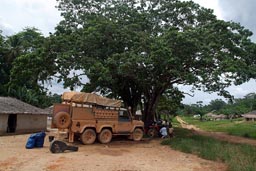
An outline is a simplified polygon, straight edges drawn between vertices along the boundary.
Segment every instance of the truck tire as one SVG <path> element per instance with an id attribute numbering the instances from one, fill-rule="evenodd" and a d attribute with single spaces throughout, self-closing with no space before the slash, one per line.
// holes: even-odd
<path id="1" fill-rule="evenodd" d="M 134 132 L 133 130 L 133 134 L 132 137 L 133 135 L 133 140 L 136 141 L 140 141 L 143 137 L 143 130 L 140 128 L 135 128 Z"/>
<path id="2" fill-rule="evenodd" d="M 112 132 L 108 129 L 103 129 L 100 133 L 99 135 L 98 133 L 98 139 L 100 143 L 104 144 L 109 143 L 112 139 Z"/>
<path id="3" fill-rule="evenodd" d="M 151 128 L 147 131 L 147 135 L 151 138 L 157 137 L 157 133 L 158 134 L 156 129 L 152 128 Z"/>
<path id="4" fill-rule="evenodd" d="M 61 129 L 65 129 L 68 128 L 71 123 L 71 119 L 70 115 L 66 112 L 58 112 L 54 117 L 54 123 L 57 127 L 57 128 Z"/>
<path id="5" fill-rule="evenodd" d="M 82 143 L 86 145 L 91 144 L 93 144 L 95 142 L 96 138 L 96 132 L 92 129 L 87 129 L 80 135 L 80 139 Z"/>

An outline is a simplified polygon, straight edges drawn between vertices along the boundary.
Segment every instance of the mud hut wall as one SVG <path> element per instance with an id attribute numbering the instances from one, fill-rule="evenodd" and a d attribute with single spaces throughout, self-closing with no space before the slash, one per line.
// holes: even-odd
<path id="1" fill-rule="evenodd" d="M 8 115 L 2 114 L 0 114 L 0 135 L 6 133 L 8 121 Z"/>
<path id="2" fill-rule="evenodd" d="M 46 130 L 47 126 L 47 115 L 35 115 L 23 114 L 25 115 L 20 114 L 18 115 L 17 116 L 17 124 L 16 131 L 17 133 L 28 132 L 32 132 Z"/>

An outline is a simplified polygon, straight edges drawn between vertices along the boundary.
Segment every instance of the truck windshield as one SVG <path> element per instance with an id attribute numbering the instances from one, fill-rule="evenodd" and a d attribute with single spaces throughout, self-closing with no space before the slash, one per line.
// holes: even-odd
<path id="1" fill-rule="evenodd" d="M 129 113 L 126 111 L 121 111 L 120 109 L 119 114 L 119 121 L 125 121 L 123 122 L 127 121 L 130 121 Z"/>

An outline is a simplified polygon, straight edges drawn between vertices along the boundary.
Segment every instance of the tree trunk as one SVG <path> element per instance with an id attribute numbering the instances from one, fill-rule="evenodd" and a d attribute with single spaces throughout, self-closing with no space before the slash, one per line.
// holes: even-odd
<path id="1" fill-rule="evenodd" d="M 136 113 L 137 107 L 139 104 L 141 100 L 141 92 L 137 92 L 136 89 L 135 89 L 131 87 L 125 87 L 127 88 L 122 91 L 118 93 L 120 94 L 122 99 L 123 99 L 125 107 L 131 107 L 131 113 L 134 115 Z"/>
<path id="2" fill-rule="evenodd" d="M 144 104 L 143 119 L 144 123 L 146 124 L 151 122 L 154 121 L 154 116 L 156 112 L 156 108 L 159 101 L 160 96 L 162 95 L 163 91 L 155 91 L 155 92 L 146 97 Z"/>

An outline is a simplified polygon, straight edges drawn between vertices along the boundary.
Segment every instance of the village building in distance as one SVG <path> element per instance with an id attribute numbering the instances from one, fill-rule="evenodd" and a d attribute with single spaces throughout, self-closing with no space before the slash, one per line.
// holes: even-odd
<path id="1" fill-rule="evenodd" d="M 256 121 L 256 110 L 255 110 L 253 111 L 252 111 L 248 113 L 242 115 L 246 121 Z"/>
<path id="2" fill-rule="evenodd" d="M 23 102 L 14 98 L 8 97 L 0 97 L 0 135 L 11 134 L 16 134 L 29 133 L 42 131 L 46 131 L 47 127 L 47 119 L 48 113 L 47 111 L 33 106 L 29 104 Z"/>

